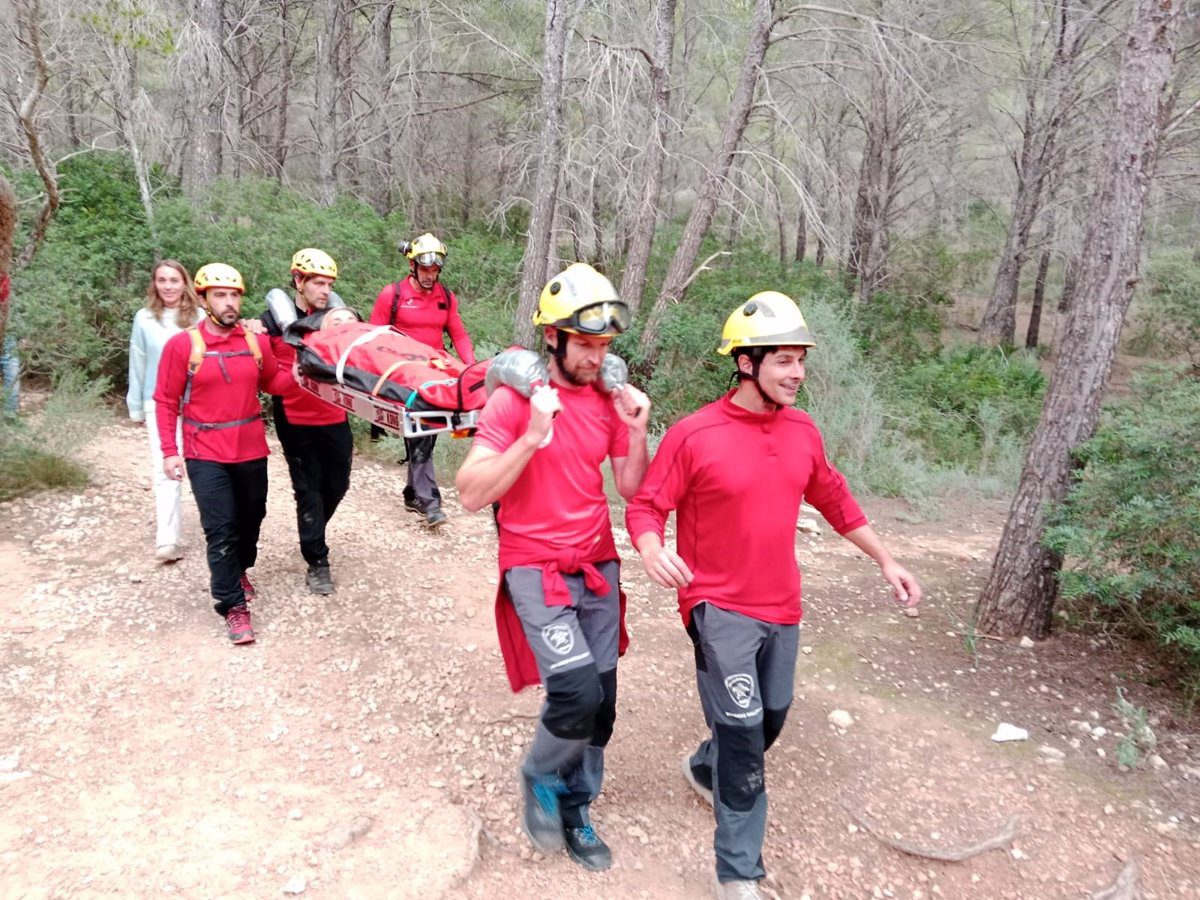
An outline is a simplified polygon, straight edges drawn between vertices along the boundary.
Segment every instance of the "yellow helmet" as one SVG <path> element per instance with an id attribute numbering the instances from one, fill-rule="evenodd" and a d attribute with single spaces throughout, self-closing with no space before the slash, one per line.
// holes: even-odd
<path id="1" fill-rule="evenodd" d="M 552 326 L 575 333 L 593 335 L 615 335 L 623 333 L 630 325 L 629 307 L 620 300 L 610 280 L 589 265 L 582 263 L 574 263 L 550 280 L 541 292 L 533 324 L 540 326 Z"/>
<path id="2" fill-rule="evenodd" d="M 724 355 L 729 355 L 739 348 L 762 346 L 815 346 L 812 336 L 798 307 L 792 299 L 776 291 L 758 292 L 735 310 L 726 320 L 718 353 Z"/>
<path id="3" fill-rule="evenodd" d="M 232 288 L 244 294 L 245 288 L 241 273 L 233 267 L 226 264 L 216 263 L 210 263 L 201 267 L 197 271 L 194 278 L 194 289 L 199 293 L 204 293 L 207 289 L 215 287 Z"/>
<path id="4" fill-rule="evenodd" d="M 321 250 L 314 248 L 305 248 L 296 252 L 292 258 L 291 267 L 292 274 L 315 275 L 325 276 L 336 280 L 338 276 L 337 264 L 330 255 Z"/>
<path id="5" fill-rule="evenodd" d="M 446 246 L 431 233 L 425 233 L 416 238 L 404 248 L 404 253 L 407 258 L 419 265 L 443 267 L 448 252 Z"/>

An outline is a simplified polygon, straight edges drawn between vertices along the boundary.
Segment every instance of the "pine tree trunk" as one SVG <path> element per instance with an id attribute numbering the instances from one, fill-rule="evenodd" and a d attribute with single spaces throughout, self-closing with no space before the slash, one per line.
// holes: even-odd
<path id="1" fill-rule="evenodd" d="M 331 206 L 337 197 L 337 172 L 339 141 L 338 100 L 338 64 L 337 55 L 341 31 L 340 0 L 324 0 L 323 30 L 316 37 L 316 67 L 314 72 L 315 112 L 317 157 L 318 200 L 322 206 Z"/>
<path id="2" fill-rule="evenodd" d="M 225 84 L 223 51 L 225 26 L 221 0 L 195 0 L 193 16 L 202 36 L 195 59 L 196 93 L 199 99 L 197 114 L 197 133 L 192 143 L 192 163 L 189 170 L 190 177 L 189 190 L 194 193 L 203 190 L 215 182 L 220 173 L 227 88 Z"/>
<path id="3" fill-rule="evenodd" d="M 797 232 L 795 251 L 795 262 L 802 262 L 805 260 L 807 244 L 807 216 L 805 207 L 801 204 L 798 215 Z"/>
<path id="4" fill-rule="evenodd" d="M 1103 166 L 1096 174 L 1097 189 L 1083 246 L 1078 294 L 1088 301 L 1071 306 L 1060 351 L 993 566 L 977 606 L 977 627 L 988 634 L 1045 636 L 1050 628 L 1061 559 L 1041 545 L 1047 508 L 1067 495 L 1075 450 L 1094 433 L 1128 305 L 1137 280 L 1146 198 L 1154 170 L 1160 137 L 1169 113 L 1167 90 L 1180 18 L 1179 0 L 1137 0 L 1118 72 L 1116 103 L 1109 125 Z"/>

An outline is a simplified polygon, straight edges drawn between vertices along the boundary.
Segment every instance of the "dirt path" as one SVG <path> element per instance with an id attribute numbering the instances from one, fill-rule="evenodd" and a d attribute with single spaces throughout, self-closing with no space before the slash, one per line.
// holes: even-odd
<path id="1" fill-rule="evenodd" d="M 489 515 L 466 515 L 450 500 L 451 526 L 434 535 L 403 511 L 397 469 L 361 461 L 331 532 L 338 592 L 330 602 L 305 593 L 287 477 L 279 455 L 272 456 L 270 505 L 256 576 L 258 645 L 235 649 L 210 607 L 195 505 L 185 505 L 189 555 L 172 567 L 151 560 L 152 508 L 139 430 L 114 422 L 90 446 L 94 485 L 81 496 L 47 495 L 3 506 L 0 538 L 0 897 L 181 894 L 190 897 L 272 897 L 291 889 L 315 897 L 698 898 L 711 896 L 711 818 L 679 777 L 679 757 L 701 734 L 689 646 L 670 596 L 627 567 L 634 646 L 622 664 L 618 723 L 610 751 L 606 790 L 593 812 L 617 859 L 610 873 L 588 874 L 563 857 L 534 855 L 519 830 L 514 773 L 540 704 L 537 691 L 512 696 L 502 674 L 491 615 L 496 549 Z M 1081 638 L 1057 638 L 1034 649 L 983 640 L 977 662 L 954 632 L 992 552 L 1004 511 L 986 507 L 911 527 L 875 504 L 870 511 L 897 552 L 929 586 L 931 598 L 920 620 L 894 613 L 873 569 L 831 533 L 796 538 L 808 597 L 795 705 L 782 737 L 767 759 L 771 809 L 765 856 L 771 890 L 783 897 L 1081 897 L 1111 883 L 1128 860 L 1137 860 L 1142 897 L 1193 897 L 1200 893 L 1200 737 L 1185 730 L 1130 649 Z M 1164 766 L 1119 772 L 1114 758 L 1120 724 L 1112 709 L 1117 683 L 1152 713 Z M 922 847 L 955 849 L 992 837 L 1015 815 L 1021 832 L 1013 842 L 958 864 L 897 853 L 866 830 Z M 998 745 L 988 738 L 1001 720 L 1030 729 L 1028 743 Z M 837 708 L 854 722 L 841 732 L 827 718 Z"/>

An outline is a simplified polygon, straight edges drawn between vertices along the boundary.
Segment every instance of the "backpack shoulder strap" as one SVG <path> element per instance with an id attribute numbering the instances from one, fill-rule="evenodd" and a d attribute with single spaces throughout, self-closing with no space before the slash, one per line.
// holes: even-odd
<path id="1" fill-rule="evenodd" d="M 194 325 L 187 329 L 191 346 L 188 364 L 188 372 L 189 378 L 198 370 L 203 360 L 207 348 L 202 335 L 200 334 L 199 327 Z"/>
<path id="2" fill-rule="evenodd" d="M 387 325 L 395 327 L 395 320 L 399 302 L 401 280 L 397 280 L 393 285 L 393 293 L 389 320 Z"/>
<path id="3" fill-rule="evenodd" d="M 243 333 L 249 350 L 256 364 L 257 368 L 261 371 L 263 367 L 263 362 L 262 351 L 256 334 L 247 329 L 243 329 Z"/>

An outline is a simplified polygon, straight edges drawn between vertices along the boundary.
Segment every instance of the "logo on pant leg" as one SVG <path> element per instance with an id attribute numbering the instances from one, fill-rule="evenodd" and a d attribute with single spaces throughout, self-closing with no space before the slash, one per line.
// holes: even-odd
<path id="1" fill-rule="evenodd" d="M 543 628 L 541 632 L 543 640 L 550 650 L 560 655 L 564 656 L 571 652 L 574 646 L 574 637 L 569 626 L 562 624 L 552 624 Z"/>
<path id="2" fill-rule="evenodd" d="M 724 683 L 733 701 L 742 709 L 748 708 L 753 698 L 754 682 L 752 676 L 745 674 L 734 674 L 725 678 Z"/>

